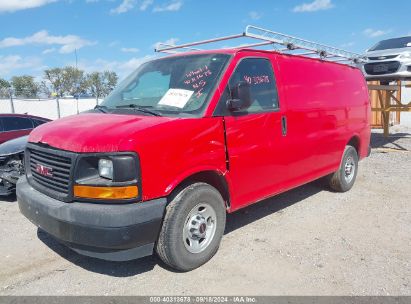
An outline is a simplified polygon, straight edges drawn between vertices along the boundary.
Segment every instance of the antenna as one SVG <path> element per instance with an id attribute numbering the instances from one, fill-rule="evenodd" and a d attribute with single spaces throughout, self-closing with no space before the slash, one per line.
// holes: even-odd
<path id="1" fill-rule="evenodd" d="M 76 65 L 75 66 L 77 71 L 78 67 L 78 61 L 77 50 L 75 47 L 75 59 Z"/>

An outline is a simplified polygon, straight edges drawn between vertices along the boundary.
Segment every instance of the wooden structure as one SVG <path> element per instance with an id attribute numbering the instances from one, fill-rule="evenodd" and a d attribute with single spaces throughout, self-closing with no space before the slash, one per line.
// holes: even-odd
<path id="1" fill-rule="evenodd" d="M 370 97 L 372 114 L 371 125 L 372 128 L 382 128 L 384 131 L 384 135 L 386 138 L 389 134 L 389 126 L 401 123 L 400 122 L 400 116 L 401 112 L 411 112 L 411 101 L 406 104 L 403 104 L 401 99 L 402 88 L 411 88 L 411 85 L 399 80 L 393 85 L 381 85 L 379 81 L 372 81 L 368 82 L 368 86 Z"/>

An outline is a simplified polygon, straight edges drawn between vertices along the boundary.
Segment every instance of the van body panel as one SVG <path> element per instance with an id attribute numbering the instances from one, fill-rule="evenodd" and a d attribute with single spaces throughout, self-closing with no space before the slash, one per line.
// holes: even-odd
<path id="1" fill-rule="evenodd" d="M 283 98 L 287 106 L 288 148 L 289 180 L 285 188 L 295 185 L 299 185 L 336 171 L 339 166 L 344 148 L 355 135 L 359 141 L 359 158 L 366 157 L 369 144 L 370 129 L 369 125 L 370 109 L 367 86 L 363 76 L 359 70 L 350 66 L 311 59 L 299 56 L 276 55 L 279 67 L 284 91 Z"/>
<path id="2" fill-rule="evenodd" d="M 232 61 L 226 73 L 223 85 L 219 90 L 223 92 L 229 80 L 239 63 L 246 58 L 263 58 L 271 62 L 279 97 L 279 106 L 277 110 L 258 113 L 250 113 L 246 115 L 229 115 L 224 117 L 225 121 L 228 157 L 230 169 L 227 175 L 230 179 L 230 185 L 233 190 L 230 197 L 231 201 L 230 210 L 233 211 L 270 196 L 274 193 L 282 192 L 283 183 L 287 181 L 287 156 L 288 150 L 287 137 L 282 135 L 281 117 L 285 115 L 286 104 L 283 100 L 282 84 L 275 58 L 272 54 L 266 53 L 256 57 L 255 52 L 246 51 L 238 53 Z"/>
<path id="3" fill-rule="evenodd" d="M 142 176 L 143 200 L 148 200 L 154 197 L 163 197 L 169 194 L 179 182 L 195 173 L 203 171 L 216 171 L 223 175 L 226 170 L 224 133 L 222 118 L 180 118 L 106 114 L 85 113 L 60 119 L 39 127 L 32 132 L 29 138 L 29 142 L 46 144 L 53 148 L 79 153 L 130 152 L 136 152 L 139 156 Z"/>

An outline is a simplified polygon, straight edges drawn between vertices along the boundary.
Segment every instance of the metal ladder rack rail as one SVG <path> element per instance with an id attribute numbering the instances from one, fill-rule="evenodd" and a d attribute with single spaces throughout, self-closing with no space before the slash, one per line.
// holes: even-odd
<path id="1" fill-rule="evenodd" d="M 357 62 L 361 59 L 361 55 L 353 52 L 351 52 L 337 48 L 323 44 L 314 42 L 300 38 L 284 34 L 261 28 L 250 25 L 246 26 L 245 36 L 248 37 L 263 40 L 274 41 L 272 42 L 286 46 L 290 50 L 302 49 L 313 52 L 317 53 L 320 57 L 324 58 L 329 57 L 335 57 L 344 58 L 348 60 Z"/>
<path id="2" fill-rule="evenodd" d="M 248 25 L 243 33 L 235 35 L 226 36 L 178 45 L 160 44 L 155 50 L 155 52 L 174 53 L 169 51 L 174 51 L 179 49 L 198 50 L 197 48 L 193 49 L 192 46 L 195 46 L 212 43 L 241 38 L 249 38 L 262 41 L 263 42 L 241 45 L 233 47 L 228 47 L 228 49 L 245 48 L 251 48 L 269 45 L 280 45 L 286 48 L 274 49 L 279 52 L 289 52 L 291 55 L 293 51 L 304 50 L 309 52 L 300 54 L 294 53 L 296 55 L 305 56 L 309 57 L 310 56 L 315 55 L 324 60 L 349 64 L 356 63 L 363 61 L 360 54 L 348 51 L 322 44 L 280 33 L 254 26 Z"/>

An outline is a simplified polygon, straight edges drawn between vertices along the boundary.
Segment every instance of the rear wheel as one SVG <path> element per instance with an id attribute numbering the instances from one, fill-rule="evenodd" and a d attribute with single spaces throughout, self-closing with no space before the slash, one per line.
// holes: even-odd
<path id="1" fill-rule="evenodd" d="M 347 145 L 345 148 L 339 170 L 330 176 L 329 183 L 331 188 L 336 191 L 341 192 L 345 192 L 351 189 L 355 181 L 357 175 L 358 167 L 358 155 L 356 150 L 354 147 Z"/>
<path id="2" fill-rule="evenodd" d="M 205 263 L 212 258 L 217 251 L 225 228 L 226 214 L 224 201 L 220 193 L 213 187 L 205 183 L 196 183 L 186 187 L 175 196 L 166 208 L 166 213 L 156 247 L 157 254 L 162 260 L 165 263 L 171 267 L 181 271 L 187 271 L 198 267 Z"/>

